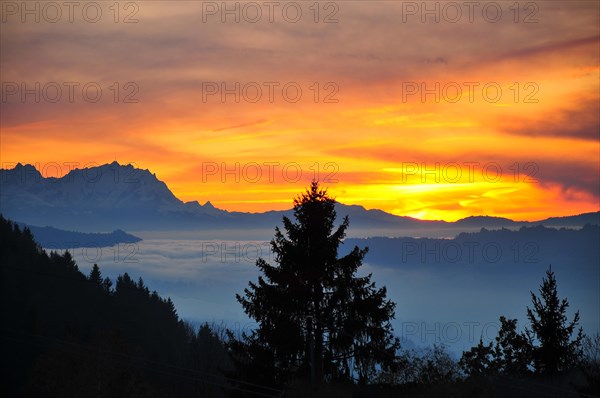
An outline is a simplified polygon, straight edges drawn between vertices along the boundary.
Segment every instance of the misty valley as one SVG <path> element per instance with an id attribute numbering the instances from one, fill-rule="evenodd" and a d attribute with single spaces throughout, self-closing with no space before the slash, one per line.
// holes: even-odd
<path id="1" fill-rule="evenodd" d="M 497 331 L 499 313 L 523 319 L 530 291 L 535 291 L 546 269 L 551 265 L 561 281 L 561 292 L 582 315 L 582 326 L 594 334 L 600 321 L 597 302 L 600 258 L 599 249 L 600 232 L 598 225 L 576 230 L 559 230 L 545 227 L 525 228 L 519 231 L 500 230 L 463 234 L 453 239 L 415 238 L 346 238 L 340 249 L 340 255 L 346 254 L 353 246 L 369 247 L 361 273 L 372 273 L 376 282 L 387 287 L 389 297 L 398 304 L 394 328 L 408 345 L 425 347 L 434 343 L 445 343 L 457 357 L 463 350 L 477 343 L 482 334 L 491 339 Z M 172 299 L 182 317 L 196 324 L 206 323 L 250 329 L 255 323 L 243 313 L 233 298 L 258 274 L 255 264 L 259 257 L 274 263 L 269 241 L 235 240 L 159 239 L 151 233 L 152 238 L 133 244 L 122 244 L 116 248 L 87 247 L 72 250 L 74 258 L 86 274 L 95 263 L 99 265 L 105 275 L 113 278 L 124 272 L 141 276 L 150 288 Z"/>

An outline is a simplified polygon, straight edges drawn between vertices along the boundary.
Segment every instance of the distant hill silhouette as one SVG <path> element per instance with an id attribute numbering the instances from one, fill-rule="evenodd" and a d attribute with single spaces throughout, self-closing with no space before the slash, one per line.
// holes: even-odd
<path id="1" fill-rule="evenodd" d="M 483 267 L 492 272 L 494 266 L 499 272 L 506 273 L 507 266 L 520 268 L 536 266 L 546 267 L 549 263 L 577 266 L 580 271 L 583 266 L 594 271 L 600 262 L 600 226 L 588 224 L 581 229 L 549 228 L 540 225 L 520 228 L 516 230 L 503 229 L 493 230 L 482 229 L 478 232 L 458 234 L 454 239 L 398 237 L 349 238 L 344 241 L 344 247 L 348 250 L 356 245 L 360 247 L 367 246 L 371 249 L 366 257 L 366 262 L 383 266 L 398 268 L 431 266 L 438 269 L 449 266 L 472 266 Z"/>
<path id="2" fill-rule="evenodd" d="M 49 249 L 68 249 L 84 247 L 109 247 L 124 243 L 136 243 L 141 241 L 142 239 L 118 229 L 108 233 L 84 233 L 80 232 L 63 230 L 48 226 L 42 227 L 29 225 L 17 222 L 16 224 L 22 229 L 28 227 L 37 243 L 43 247 Z"/>
<path id="3" fill-rule="evenodd" d="M 471 216 L 459 220 L 455 222 L 456 225 L 472 227 L 480 227 L 484 225 L 488 228 L 493 227 L 508 227 L 513 226 L 520 223 L 507 218 L 500 217 L 482 216 Z"/>
<path id="4" fill-rule="evenodd" d="M 184 202 L 177 198 L 162 181 L 149 171 L 114 162 L 100 166 L 73 170 L 61 178 L 44 178 L 34 166 L 18 164 L 14 169 L 0 169 L 0 211 L 4 216 L 32 225 L 49 225 L 58 228 L 89 232 L 112 231 L 116 228 L 128 230 L 199 230 L 264 229 L 270 233 L 274 225 L 280 225 L 283 214 L 291 217 L 291 210 L 256 213 L 231 212 L 215 208 L 209 201 L 202 206 L 196 201 Z M 373 231 L 371 235 L 378 234 L 399 235 L 414 234 L 426 236 L 433 231 L 446 231 L 443 236 L 452 236 L 462 231 L 476 231 L 482 228 L 516 227 L 534 225 L 581 227 L 587 223 L 600 224 L 600 212 L 529 222 L 515 221 L 504 218 L 481 216 L 470 217 L 454 222 L 418 220 L 414 218 L 398 216 L 377 209 L 369 210 L 357 205 L 346 205 L 338 203 L 336 208 L 339 216 L 349 215 L 355 232 L 361 229 Z"/>

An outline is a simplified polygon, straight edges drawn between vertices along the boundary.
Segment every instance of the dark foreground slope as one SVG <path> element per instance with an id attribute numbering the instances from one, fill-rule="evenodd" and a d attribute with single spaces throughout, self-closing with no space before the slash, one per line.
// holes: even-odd
<path id="1" fill-rule="evenodd" d="M 109 280 L 103 280 L 98 273 L 86 277 L 80 271 L 68 252 L 62 255 L 53 252 L 48 256 L 34 240 L 30 231 L 19 227 L 0 216 L 0 311 L 2 318 L 0 329 L 1 375 L 0 396 L 7 397 L 31 396 L 36 397 L 130 397 L 221 396 L 226 384 L 218 369 L 227 367 L 226 356 L 216 338 L 206 329 L 195 332 L 180 320 L 170 299 L 162 299 L 155 292 L 151 293 L 141 279 L 136 283 L 126 274 L 118 276 L 114 290 Z"/>

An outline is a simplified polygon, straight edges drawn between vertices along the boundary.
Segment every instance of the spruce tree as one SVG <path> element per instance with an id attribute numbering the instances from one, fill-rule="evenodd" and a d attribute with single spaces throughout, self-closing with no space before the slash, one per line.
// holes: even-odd
<path id="1" fill-rule="evenodd" d="M 575 314 L 573 319 L 569 324 L 566 314 L 569 304 L 566 298 L 560 300 L 558 296 L 556 280 L 550 267 L 539 289 L 541 299 L 531 292 L 533 309 L 527 308 L 527 315 L 530 321 L 534 338 L 539 342 L 539 346 L 533 348 L 534 365 L 538 373 L 551 373 L 567 369 L 575 364 L 580 356 L 583 332 L 580 327 L 574 340 L 570 340 L 579 321 L 579 310 Z M 533 334 L 528 331 L 529 336 Z"/>
<path id="2" fill-rule="evenodd" d="M 460 364 L 466 374 L 473 376 L 492 374 L 512 375 L 521 376 L 530 372 L 532 365 L 537 373 L 552 373 L 568 369 L 580 361 L 582 354 L 583 331 L 580 327 L 573 341 L 572 336 L 579 321 L 579 311 L 575 313 L 573 321 L 567 322 L 566 310 L 569 306 L 567 299 L 559 300 L 556 280 L 550 267 L 540 287 L 540 299 L 531 291 L 533 309 L 527 307 L 527 315 L 530 321 L 532 330 L 526 329 L 524 333 L 517 333 L 517 320 L 500 317 L 501 326 L 496 341 L 495 348 L 490 342 L 487 346 L 480 340 L 479 345 L 463 353 Z"/>
<path id="3" fill-rule="evenodd" d="M 102 287 L 106 293 L 111 293 L 112 291 L 112 282 L 109 277 L 107 277 L 103 280 L 102 285 Z"/>
<path id="4" fill-rule="evenodd" d="M 250 282 L 243 295 L 235 295 L 246 313 L 257 321 L 258 327 L 245 341 L 246 350 L 255 358 L 254 366 L 261 362 L 278 372 L 275 376 L 276 381 L 283 381 L 292 374 L 303 376 L 319 383 L 325 379 L 348 378 L 357 373 L 363 383 L 373 375 L 377 365 L 391 365 L 399 342 L 392 337 L 390 321 L 394 316 L 395 304 L 386 299 L 386 288 L 377 289 L 370 275 L 362 277 L 355 276 L 368 250 L 355 247 L 345 256 L 338 258 L 338 251 L 350 222 L 347 216 L 336 229 L 334 224 L 336 219 L 335 201 L 314 181 L 308 190 L 294 200 L 294 223 L 287 217 L 283 218 L 284 233 L 277 227 L 271 244 L 277 265 L 271 265 L 261 258 L 256 263 L 262 274 L 256 283 Z"/>
<path id="5" fill-rule="evenodd" d="M 94 264 L 89 276 L 89 281 L 93 283 L 98 287 L 102 287 L 103 283 L 103 279 L 102 278 L 101 273 L 97 264 Z"/>

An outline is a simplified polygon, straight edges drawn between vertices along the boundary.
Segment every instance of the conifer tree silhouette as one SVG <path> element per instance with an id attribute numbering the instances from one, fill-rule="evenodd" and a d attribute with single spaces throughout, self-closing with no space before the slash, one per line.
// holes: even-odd
<path id="1" fill-rule="evenodd" d="M 294 214 L 296 222 L 283 218 L 285 234 L 277 228 L 271 243 L 277 265 L 271 265 L 261 258 L 256 263 L 262 273 L 257 282 L 250 282 L 243 295 L 236 295 L 246 313 L 257 321 L 259 326 L 250 336 L 246 336 L 246 348 L 254 357 L 254 366 L 259 363 L 269 363 L 280 382 L 294 372 L 318 383 L 325 378 L 348 378 L 357 374 L 361 382 L 366 382 L 373 374 L 378 365 L 388 366 L 393 361 L 398 342 L 392 335 L 390 321 L 394 316 L 395 304 L 386 299 L 386 288 L 376 288 L 369 275 L 362 277 L 355 276 L 368 250 L 355 247 L 346 256 L 338 257 L 338 251 L 350 223 L 347 216 L 336 229 L 334 225 L 336 218 L 335 201 L 314 181 L 308 190 L 294 200 Z"/>
<path id="2" fill-rule="evenodd" d="M 532 333 L 528 330 L 528 335 L 538 341 L 540 345 L 533 348 L 534 365 L 537 372 L 542 373 L 551 373 L 566 369 L 575 364 L 580 356 L 583 337 L 583 331 L 580 327 L 574 340 L 570 340 L 580 319 L 578 310 L 571 322 L 567 321 L 566 311 L 569 306 L 567 298 L 560 300 L 558 296 L 556 279 L 550 267 L 547 271 L 539 290 L 540 298 L 531 292 L 533 308 L 527 308 L 527 316 L 531 324 Z"/>

